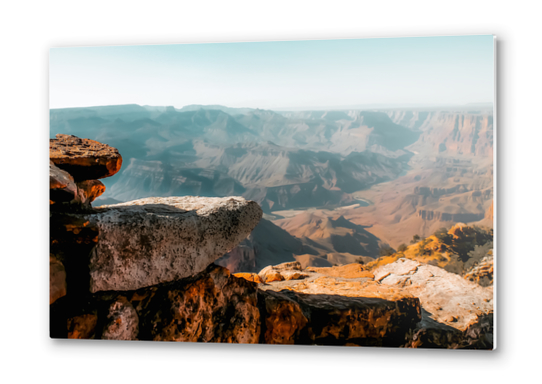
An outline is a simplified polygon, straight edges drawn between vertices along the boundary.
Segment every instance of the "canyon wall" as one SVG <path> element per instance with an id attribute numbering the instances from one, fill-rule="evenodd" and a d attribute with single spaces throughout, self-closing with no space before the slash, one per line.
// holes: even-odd
<path id="1" fill-rule="evenodd" d="M 394 123 L 422 132 L 417 142 L 408 148 L 418 152 L 428 152 L 452 155 L 467 155 L 493 157 L 493 116 L 491 112 L 477 111 L 466 112 L 443 111 L 399 111 L 388 111 L 388 115 Z"/>

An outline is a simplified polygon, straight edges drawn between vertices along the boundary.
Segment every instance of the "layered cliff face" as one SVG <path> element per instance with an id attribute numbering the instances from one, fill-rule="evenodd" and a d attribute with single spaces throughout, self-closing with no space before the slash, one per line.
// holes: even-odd
<path id="1" fill-rule="evenodd" d="M 416 143 L 408 148 L 418 152 L 426 152 L 446 154 L 484 156 L 493 157 L 493 115 L 489 112 L 472 112 L 466 113 L 462 112 L 432 111 L 392 111 L 387 113 L 394 123 L 422 132 Z"/>
<path id="2" fill-rule="evenodd" d="M 293 113 L 280 114 L 272 111 L 227 108 L 218 106 L 195 106 L 180 110 L 170 107 L 145 107 L 129 105 L 104 107 L 51 110 L 51 133 L 69 133 L 86 137 L 91 136 L 115 146 L 121 151 L 126 163 L 121 172 L 105 181 L 108 190 L 104 197 L 127 201 L 145 197 L 194 195 L 205 196 L 241 196 L 259 203 L 266 212 L 279 209 L 343 204 L 352 202 L 349 193 L 395 177 L 405 171 L 406 152 L 403 148 L 415 142 L 420 133 L 393 123 L 385 113 L 368 111 Z"/>
<path id="3" fill-rule="evenodd" d="M 367 230 L 394 248 L 409 240 L 413 235 L 429 236 L 441 227 L 449 227 L 458 222 L 493 227 L 492 220 L 484 219 L 493 199 L 493 167 L 491 158 L 473 158 L 429 157 L 420 155 L 411 158 L 412 169 L 407 174 L 387 183 L 383 183 L 357 193 L 355 197 L 369 201 L 372 205 L 356 207 L 344 213 L 345 218 L 357 224 L 367 226 Z"/>
<path id="4" fill-rule="evenodd" d="M 398 347 L 491 348 L 489 316 L 477 322 L 480 316 L 489 315 L 489 301 L 477 303 L 481 310 L 471 315 L 460 312 L 455 330 L 438 328 L 455 320 L 424 314 L 433 307 L 427 292 L 413 288 L 432 281 L 431 290 L 443 295 L 442 282 L 450 279 L 442 269 L 434 271 L 411 261 L 400 261 L 386 266 L 390 271 L 368 271 L 359 264 L 340 269 L 316 268 L 303 270 L 299 262 L 265 268 L 259 274 L 232 275 L 229 270 L 213 263 L 244 241 L 256 251 L 265 246 L 269 260 L 282 254 L 290 258 L 294 252 L 305 252 L 304 244 L 295 238 L 282 242 L 289 234 L 268 222 L 261 222 L 262 211 L 258 204 L 240 197 L 183 197 L 149 198 L 94 208 L 90 203 L 105 187 L 96 180 L 117 172 L 122 160 L 115 149 L 103 144 L 68 136 L 51 140 L 52 159 L 60 140 L 65 142 L 62 161 L 50 163 L 50 336 L 56 338 L 290 344 L 354 345 Z M 462 303 L 470 300 L 462 289 L 449 291 L 450 302 L 446 309 L 458 300 Z M 479 301 L 489 297 L 487 293 L 474 290 Z M 472 281 L 460 278 L 463 285 L 472 290 Z M 453 232 L 454 236 L 469 235 L 464 230 Z M 432 328 L 424 324 L 431 321 L 441 325 Z M 226 265 L 236 258 L 230 252 Z M 267 237 L 260 236 L 274 227 Z M 255 228 L 260 228 L 246 240 Z"/>
<path id="5" fill-rule="evenodd" d="M 109 192 L 110 197 L 124 201 L 140 197 L 185 195 L 216 196 L 240 195 L 256 202 L 266 211 L 304 207 L 347 204 L 353 201 L 349 193 L 398 176 L 405 168 L 404 161 L 369 152 L 353 153 L 345 157 L 330 152 L 303 150 L 278 146 L 272 142 L 256 143 L 241 143 L 233 145 L 219 145 L 198 141 L 193 141 L 177 145 L 160 143 L 150 149 L 148 155 L 143 158 L 131 159 Z"/>

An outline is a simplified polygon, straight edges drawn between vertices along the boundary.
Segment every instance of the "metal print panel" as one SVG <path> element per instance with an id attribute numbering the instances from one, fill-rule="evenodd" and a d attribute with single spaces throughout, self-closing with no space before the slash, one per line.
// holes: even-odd
<path id="1" fill-rule="evenodd" d="M 56 338 L 463 349 L 493 349 L 495 345 L 494 318 L 494 39 L 493 35 L 340 40 L 54 48 L 50 52 L 50 337 Z"/>

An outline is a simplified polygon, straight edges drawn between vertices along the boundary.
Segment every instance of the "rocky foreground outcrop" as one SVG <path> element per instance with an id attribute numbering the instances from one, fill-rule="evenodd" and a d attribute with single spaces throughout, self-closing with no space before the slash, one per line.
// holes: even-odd
<path id="1" fill-rule="evenodd" d="M 59 168 L 67 172 L 73 177 L 75 181 L 79 181 L 104 178 L 112 176 L 118 172 L 122 165 L 122 158 L 117 149 L 96 141 L 88 139 L 83 139 L 70 135 L 58 134 L 55 139 L 50 139 L 50 160 Z"/>
<path id="2" fill-rule="evenodd" d="M 257 204 L 239 197 L 217 198 L 187 197 L 150 198 L 97 208 L 90 206 L 91 197 L 103 189 L 95 180 L 117 170 L 116 150 L 101 143 L 62 135 L 52 142 L 50 172 L 51 204 L 50 235 L 50 335 L 55 338 L 211 342 L 461 348 L 491 348 L 492 306 L 490 288 L 484 288 L 456 275 L 460 282 L 450 278 L 444 270 L 403 259 L 369 272 L 360 263 L 334 268 L 302 268 L 298 262 L 266 267 L 259 274 L 249 273 L 232 275 L 229 270 L 212 263 L 239 244 L 254 228 L 262 217 L 262 211 Z"/>
<path id="3" fill-rule="evenodd" d="M 99 240 L 90 257 L 90 292 L 114 290 L 131 290 L 190 277 L 200 272 L 245 239 L 261 218 L 262 212 L 258 205 L 240 197 L 222 198 L 189 197 L 148 198 L 125 203 L 107 206 L 96 210 L 94 214 L 85 216 L 91 226 L 97 227 L 99 232 Z"/>
<path id="4" fill-rule="evenodd" d="M 493 345 L 493 287 L 486 288 L 437 267 L 406 259 L 400 259 L 395 262 L 381 267 L 371 272 L 364 271 L 362 266 L 354 264 L 339 267 L 302 269 L 293 262 L 274 267 L 273 280 L 266 280 L 267 284 L 260 284 L 260 289 L 282 293 L 286 291 L 300 303 L 304 301 L 299 295 L 303 295 L 312 301 L 330 297 L 335 298 L 328 303 L 337 304 L 339 298 L 381 299 L 383 303 L 396 303 L 397 308 L 402 307 L 400 311 L 387 313 L 388 324 L 398 324 L 390 319 L 402 313 L 413 311 L 416 306 L 412 300 L 418 301 L 419 317 L 413 316 L 407 317 L 410 324 L 403 324 L 401 336 L 397 336 L 383 344 L 390 346 L 437 348 L 470 348 L 491 349 Z M 349 344 L 368 345 L 353 337 L 351 331 L 347 338 Z M 293 272 L 299 274 L 299 279 L 288 279 L 283 276 Z M 387 322 L 372 314 L 372 321 Z M 262 279 L 269 275 L 268 271 L 259 274 Z M 334 313 L 341 313 L 336 308 Z M 279 278 L 276 274 L 284 275 Z"/>
<path id="5" fill-rule="evenodd" d="M 494 275 L 494 259 L 493 255 L 486 256 L 471 268 L 464 276 L 464 278 L 485 287 L 493 285 Z"/>

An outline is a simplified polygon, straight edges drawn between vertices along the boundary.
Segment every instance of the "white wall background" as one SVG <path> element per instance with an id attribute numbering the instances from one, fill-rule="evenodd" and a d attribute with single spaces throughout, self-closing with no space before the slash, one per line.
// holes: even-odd
<path id="1" fill-rule="evenodd" d="M 340 382 L 458 382 L 535 381 L 539 379 L 540 333 L 539 273 L 541 264 L 539 177 L 541 77 L 539 9 L 534 1 L 371 1 L 214 1 L 80 1 L 3 1 L 0 12 L 0 59 L 1 225 L 0 382 L 145 383 L 176 382 Z M 499 54 L 499 161 L 499 283 L 499 343 L 495 352 L 397 350 L 350 348 L 248 346 L 86 341 L 57 341 L 48 339 L 48 210 L 47 195 L 48 119 L 48 48 L 58 46 L 314 39 L 469 34 L 497 34 Z"/>

